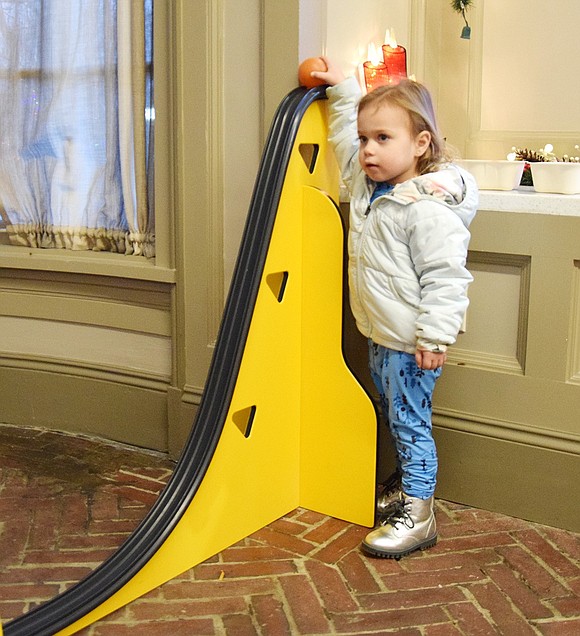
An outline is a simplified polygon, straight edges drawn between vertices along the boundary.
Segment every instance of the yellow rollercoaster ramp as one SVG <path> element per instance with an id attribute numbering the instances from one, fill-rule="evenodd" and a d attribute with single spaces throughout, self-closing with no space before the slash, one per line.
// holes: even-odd
<path id="1" fill-rule="evenodd" d="M 299 506 L 370 527 L 374 519 L 376 415 L 372 402 L 348 368 L 342 354 L 343 278 L 343 228 L 335 202 L 338 197 L 338 170 L 326 140 L 327 131 L 324 89 L 295 89 L 280 106 L 265 151 L 205 391 L 188 444 L 172 478 L 148 517 L 112 558 L 74 588 L 5 626 L 5 635 L 72 634 L 240 540 Z"/>

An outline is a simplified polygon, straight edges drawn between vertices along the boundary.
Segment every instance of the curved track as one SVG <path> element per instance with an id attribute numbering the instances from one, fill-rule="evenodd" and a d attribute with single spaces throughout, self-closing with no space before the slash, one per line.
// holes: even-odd
<path id="1" fill-rule="evenodd" d="M 169 536 L 196 494 L 211 461 L 222 431 L 235 385 L 272 232 L 290 154 L 303 115 L 314 101 L 325 98 L 324 86 L 308 90 L 299 87 L 287 95 L 277 110 L 262 158 L 235 269 L 203 395 L 188 441 L 171 479 L 146 518 L 115 554 L 79 583 L 35 609 L 5 625 L 5 636 L 50 636 L 62 630 L 97 607 L 129 581 L 145 564 Z"/>

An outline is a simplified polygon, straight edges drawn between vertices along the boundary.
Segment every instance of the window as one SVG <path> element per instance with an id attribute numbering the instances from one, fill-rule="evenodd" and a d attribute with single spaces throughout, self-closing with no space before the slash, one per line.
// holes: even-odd
<path id="1" fill-rule="evenodd" d="M 155 253 L 154 211 L 152 202 L 154 121 L 152 63 L 152 0 L 143 0 L 143 4 L 113 0 L 0 0 L 0 211 L 7 236 L 12 244 L 33 247 L 104 251 L 153 257 Z"/>

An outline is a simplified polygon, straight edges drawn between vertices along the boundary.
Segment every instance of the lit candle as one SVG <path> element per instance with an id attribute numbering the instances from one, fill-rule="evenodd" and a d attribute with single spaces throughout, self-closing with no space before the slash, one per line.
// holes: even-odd
<path id="1" fill-rule="evenodd" d="M 378 87 L 389 83 L 389 77 L 385 63 L 380 60 L 380 55 L 373 43 L 368 46 L 368 60 L 363 63 L 364 78 L 367 91 L 368 93 Z"/>
<path id="2" fill-rule="evenodd" d="M 382 47 L 384 61 L 389 77 L 389 84 L 397 84 L 402 79 L 407 78 L 406 57 L 406 52 L 405 48 L 397 44 L 394 34 L 395 33 L 388 29 L 385 36 L 385 43 Z"/>

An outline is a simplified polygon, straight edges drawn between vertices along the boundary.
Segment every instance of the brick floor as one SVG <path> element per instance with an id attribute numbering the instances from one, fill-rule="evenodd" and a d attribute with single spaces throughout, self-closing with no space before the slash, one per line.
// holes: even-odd
<path id="1" fill-rule="evenodd" d="M 533 634 L 566 636 L 580 634 L 580 535 L 457 504 L 440 500 L 436 501 L 440 538 L 436 547 L 397 561 L 366 558 L 358 546 L 367 530 L 300 508 L 82 631 L 85 636 L 162 635 L 258 635 L 387 634 L 435 636 L 504 634 L 510 636 Z M 88 439 L 41 431 L 0 427 L 0 614 L 5 622 L 71 585 L 112 552 L 143 517 L 170 474 L 174 464 L 161 455 Z"/>

